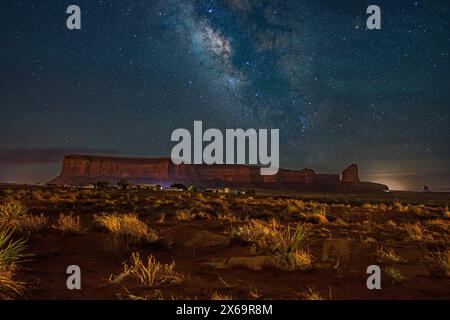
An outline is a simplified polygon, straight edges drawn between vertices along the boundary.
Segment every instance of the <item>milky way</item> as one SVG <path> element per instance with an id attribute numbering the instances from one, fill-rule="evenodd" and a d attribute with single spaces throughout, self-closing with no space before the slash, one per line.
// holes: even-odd
<path id="1" fill-rule="evenodd" d="M 54 0 L 1 2 L 0 9 L 2 48 L 0 54 L 1 75 L 0 154 L 43 154 L 47 149 L 59 155 L 64 151 L 89 150 L 96 153 L 148 156 L 169 155 L 171 146 L 170 133 L 178 127 L 191 128 L 194 120 L 202 120 L 205 126 L 221 128 L 279 128 L 281 165 L 285 167 L 310 167 L 320 171 L 338 172 L 349 163 L 358 163 L 365 177 L 401 188 L 419 188 L 425 184 L 441 188 L 450 187 L 449 151 L 450 47 L 449 6 L 446 1 L 376 1 L 382 12 L 382 30 L 366 30 L 368 2 L 353 0 L 303 0 L 265 1 L 259 0 L 189 1 L 171 0 L 149 1 L 75 1 L 82 10 L 82 30 L 70 31 L 65 28 L 66 8 L 70 3 Z M 56 174 L 57 166 L 47 165 L 40 174 L 30 155 L 29 165 L 0 161 L 0 181 L 44 179 Z"/>

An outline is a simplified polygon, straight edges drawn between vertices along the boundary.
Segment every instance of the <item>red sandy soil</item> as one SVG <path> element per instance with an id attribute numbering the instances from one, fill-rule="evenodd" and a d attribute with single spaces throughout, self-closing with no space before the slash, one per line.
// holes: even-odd
<path id="1" fill-rule="evenodd" d="M 16 278 L 27 283 L 24 298 L 29 299 L 107 299 L 128 298 L 127 293 L 147 298 L 182 299 L 210 299 L 214 292 L 230 295 L 236 299 L 304 299 L 311 288 L 325 299 L 450 299 L 450 277 L 432 272 L 428 258 L 430 253 L 448 250 L 450 220 L 445 207 L 450 198 L 449 194 L 423 195 L 419 194 L 375 195 L 295 195 L 282 197 L 277 195 L 227 196 L 199 194 L 134 191 L 94 191 L 21 187 L 2 187 L 0 191 L 0 203 L 17 198 L 28 207 L 30 214 L 44 213 L 50 217 L 49 228 L 29 236 L 27 252 L 34 254 L 31 260 L 21 265 Z M 265 220 L 276 217 L 285 225 L 304 224 L 311 232 L 306 245 L 313 258 L 313 268 L 309 271 L 282 271 L 269 266 L 255 271 L 244 266 L 219 269 L 213 262 L 233 257 L 250 257 L 255 255 L 249 245 L 229 242 L 230 228 L 245 224 L 244 220 L 226 221 L 217 219 L 218 212 L 227 212 L 241 218 L 245 216 Z M 128 260 L 132 252 L 139 252 L 141 256 L 154 255 L 159 262 L 168 263 L 175 261 L 176 271 L 183 275 L 185 281 L 181 284 L 149 289 L 140 288 L 133 279 L 117 284 L 108 284 L 109 275 L 122 272 L 122 262 Z M 92 225 L 93 215 L 103 212 L 132 212 L 138 213 L 140 219 L 156 230 L 163 244 L 145 248 L 114 242 L 111 234 L 98 231 Z M 382 273 L 382 290 L 368 290 L 366 286 L 366 267 L 373 264 L 380 265 L 383 271 L 389 266 L 377 261 L 377 249 L 381 247 L 393 250 L 406 261 L 390 265 L 401 273 L 403 280 L 398 283 Z M 328 222 L 319 222 L 298 213 L 290 214 L 286 208 L 290 200 L 300 197 L 328 203 Z M 80 216 L 82 225 L 85 230 L 82 234 L 65 234 L 51 227 L 55 224 L 59 214 L 72 212 Z M 80 265 L 82 273 L 82 290 L 68 290 L 66 286 L 66 267 L 73 264 Z M 427 236 L 424 240 L 411 240 L 403 226 L 420 222 Z M 184 209 L 207 212 L 191 221 L 177 222 L 174 211 Z M 403 212 L 391 206 L 395 198 L 416 198 L 415 203 L 423 203 Z M 385 203 L 387 208 L 366 208 L 362 203 Z M 162 213 L 166 214 L 165 222 L 157 222 Z"/>

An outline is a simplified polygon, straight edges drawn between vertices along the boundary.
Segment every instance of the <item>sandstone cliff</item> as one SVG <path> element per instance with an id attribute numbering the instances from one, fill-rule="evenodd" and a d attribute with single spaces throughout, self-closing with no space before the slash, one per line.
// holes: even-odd
<path id="1" fill-rule="evenodd" d="M 342 175 L 342 182 L 359 183 L 360 181 L 359 177 L 358 168 L 356 164 L 352 164 L 343 170 Z"/>
<path id="2" fill-rule="evenodd" d="M 351 178 L 342 183 L 338 174 L 318 174 L 312 169 L 295 170 L 281 169 L 275 176 L 260 176 L 260 168 L 256 166 L 238 165 L 199 165 L 185 164 L 177 165 L 173 164 L 170 158 L 127 158 L 81 155 L 69 155 L 64 158 L 61 172 L 58 177 L 49 182 L 49 184 L 66 185 L 84 185 L 100 180 L 107 180 L 114 183 L 121 179 L 125 179 L 133 183 L 156 183 L 166 186 L 176 182 L 203 187 L 225 187 L 283 189 L 289 189 L 319 191 L 362 191 L 385 190 L 386 186 L 382 185 L 359 182 L 358 171 L 352 170 Z"/>

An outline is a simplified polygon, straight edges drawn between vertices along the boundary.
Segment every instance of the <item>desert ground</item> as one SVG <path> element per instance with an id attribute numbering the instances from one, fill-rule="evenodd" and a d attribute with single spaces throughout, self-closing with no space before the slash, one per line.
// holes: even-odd
<path id="1" fill-rule="evenodd" d="M 1 185 L 0 193 L 0 298 L 7 299 L 390 299 L 450 299 L 450 194 L 397 192 L 366 194 L 339 194 L 280 192 L 260 192 L 244 195 L 213 194 L 198 192 L 176 192 L 106 189 L 85 189 L 39 186 Z M 368 265 L 379 265 L 382 271 L 381 290 L 367 290 Z M 78 265 L 81 270 L 81 290 L 69 290 L 66 285 L 68 265 Z"/>

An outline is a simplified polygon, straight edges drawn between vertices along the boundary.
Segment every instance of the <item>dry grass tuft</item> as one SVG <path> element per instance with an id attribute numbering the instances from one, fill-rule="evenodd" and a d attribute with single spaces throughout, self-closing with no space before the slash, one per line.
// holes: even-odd
<path id="1" fill-rule="evenodd" d="M 290 271 L 299 270 L 304 271 L 312 269 L 312 257 L 308 251 L 303 250 L 299 249 L 287 254 L 276 254 L 274 258 L 272 266 L 278 269 L 283 270 Z"/>
<path id="2" fill-rule="evenodd" d="M 415 224 L 410 224 L 408 223 L 403 225 L 409 239 L 416 241 L 419 241 L 432 240 L 432 236 L 427 234 L 426 235 L 426 230 L 425 230 L 420 222 L 416 222 Z"/>
<path id="3" fill-rule="evenodd" d="M 329 205 L 318 202 L 314 202 L 310 201 L 312 202 L 305 202 L 303 207 L 300 211 L 300 216 L 307 219 L 306 220 L 306 221 L 311 223 L 318 224 L 324 224 L 329 222 L 327 217 L 328 215 L 329 209 Z"/>
<path id="4" fill-rule="evenodd" d="M 390 205 L 390 210 L 401 212 L 408 212 L 409 210 L 409 205 L 407 204 L 403 204 L 403 203 L 399 201 L 395 201 L 392 205 L 391 207 Z"/>
<path id="5" fill-rule="evenodd" d="M 274 263 L 274 267 L 286 270 L 307 270 L 312 268 L 312 258 L 310 254 L 302 248 L 308 235 L 306 228 L 302 226 L 298 226 L 293 230 L 289 225 L 287 228 L 282 226 L 277 220 L 273 219 L 268 222 L 257 220 L 252 220 L 248 223 L 236 229 L 232 229 L 230 236 L 232 241 L 242 241 L 253 244 L 257 251 L 275 256 Z"/>
<path id="6" fill-rule="evenodd" d="M 450 210 L 448 206 L 446 206 L 443 211 L 443 216 L 446 218 L 450 218 Z"/>
<path id="7" fill-rule="evenodd" d="M 395 201 L 390 208 L 391 210 L 404 213 L 408 212 L 410 213 L 414 213 L 419 215 L 423 215 L 428 213 L 428 209 L 425 205 L 421 204 L 420 205 L 404 204 L 403 203 L 399 201 Z"/>
<path id="8" fill-rule="evenodd" d="M 320 293 L 320 292 L 317 291 L 311 288 L 308 288 L 308 292 L 304 293 L 303 295 L 306 300 L 324 300 L 324 299 Z"/>
<path id="9" fill-rule="evenodd" d="M 233 300 L 233 296 L 230 294 L 218 293 L 220 292 L 215 291 L 211 296 L 211 300 Z"/>
<path id="10" fill-rule="evenodd" d="M 136 244 L 146 242 L 153 242 L 159 239 L 156 232 L 139 219 L 136 214 L 105 214 L 98 216 L 94 216 L 94 224 L 103 230 L 110 232 L 126 240 L 127 243 L 132 244 Z"/>
<path id="11" fill-rule="evenodd" d="M 161 213 L 158 217 L 156 221 L 157 223 L 164 224 L 166 220 L 166 215 L 165 213 Z"/>
<path id="12" fill-rule="evenodd" d="M 377 257 L 379 262 L 382 263 L 392 264 L 393 263 L 401 263 L 406 261 L 396 253 L 392 248 L 387 250 L 388 251 L 383 250 L 383 248 L 379 248 L 381 249 L 377 250 Z"/>
<path id="13" fill-rule="evenodd" d="M 445 250 L 447 251 L 442 252 L 440 251 L 436 253 L 431 253 L 427 259 L 432 274 L 439 275 L 444 275 L 448 277 L 450 277 L 450 249 Z"/>
<path id="14" fill-rule="evenodd" d="M 177 210 L 176 213 L 176 220 L 180 222 L 186 222 L 191 221 L 195 219 L 195 214 L 194 214 L 188 210 Z"/>
<path id="15" fill-rule="evenodd" d="M 180 284 L 183 280 L 182 276 L 175 271 L 175 262 L 168 264 L 162 264 L 156 261 L 155 257 L 152 255 L 148 257 L 146 262 L 141 260 L 139 253 L 132 253 L 130 264 L 123 262 L 123 272 L 116 276 L 111 275 L 109 279 L 111 283 L 119 284 L 126 279 L 131 278 L 137 280 L 139 286 L 147 288 L 151 288 L 164 285 Z"/>
<path id="16" fill-rule="evenodd" d="M 22 203 L 18 201 L 12 200 L 0 205 L 0 225 L 5 226 L 3 227 L 11 228 L 20 233 L 30 233 L 42 231 L 46 227 L 48 222 L 48 218 L 42 214 L 38 216 L 39 215 L 31 215 L 27 214 L 28 209 Z"/>
<path id="17" fill-rule="evenodd" d="M 43 214 L 39 214 L 41 215 L 27 215 L 18 220 L 16 220 L 11 224 L 21 233 L 35 233 L 39 232 L 43 230 L 47 227 L 49 221 L 48 217 Z"/>
<path id="18" fill-rule="evenodd" d="M 80 221 L 80 217 L 78 216 L 74 216 L 72 212 L 68 215 L 65 215 L 61 213 L 60 214 L 57 223 L 54 227 L 54 228 L 59 230 L 63 232 L 63 233 L 74 234 L 79 234 L 83 232 L 83 230 Z"/>
<path id="19" fill-rule="evenodd" d="M 362 205 L 362 208 L 369 211 L 373 211 L 378 212 L 382 211 L 383 212 L 387 210 L 387 206 L 383 203 L 366 203 Z"/>
<path id="20" fill-rule="evenodd" d="M 250 290 L 249 294 L 252 299 L 259 299 L 257 300 L 263 299 L 264 296 L 263 295 L 257 288 L 254 288 Z"/>
<path id="21" fill-rule="evenodd" d="M 240 220 L 236 215 L 229 213 L 221 212 L 216 214 L 216 219 L 220 221 L 234 222 L 238 222 Z"/>
<path id="22" fill-rule="evenodd" d="M 323 203 L 312 201 L 306 202 L 299 200 L 288 200 L 284 209 L 283 213 L 289 217 L 300 217 L 307 220 L 307 222 L 316 223 L 327 223 L 328 221 L 327 217 L 329 210 L 329 205 Z"/>

